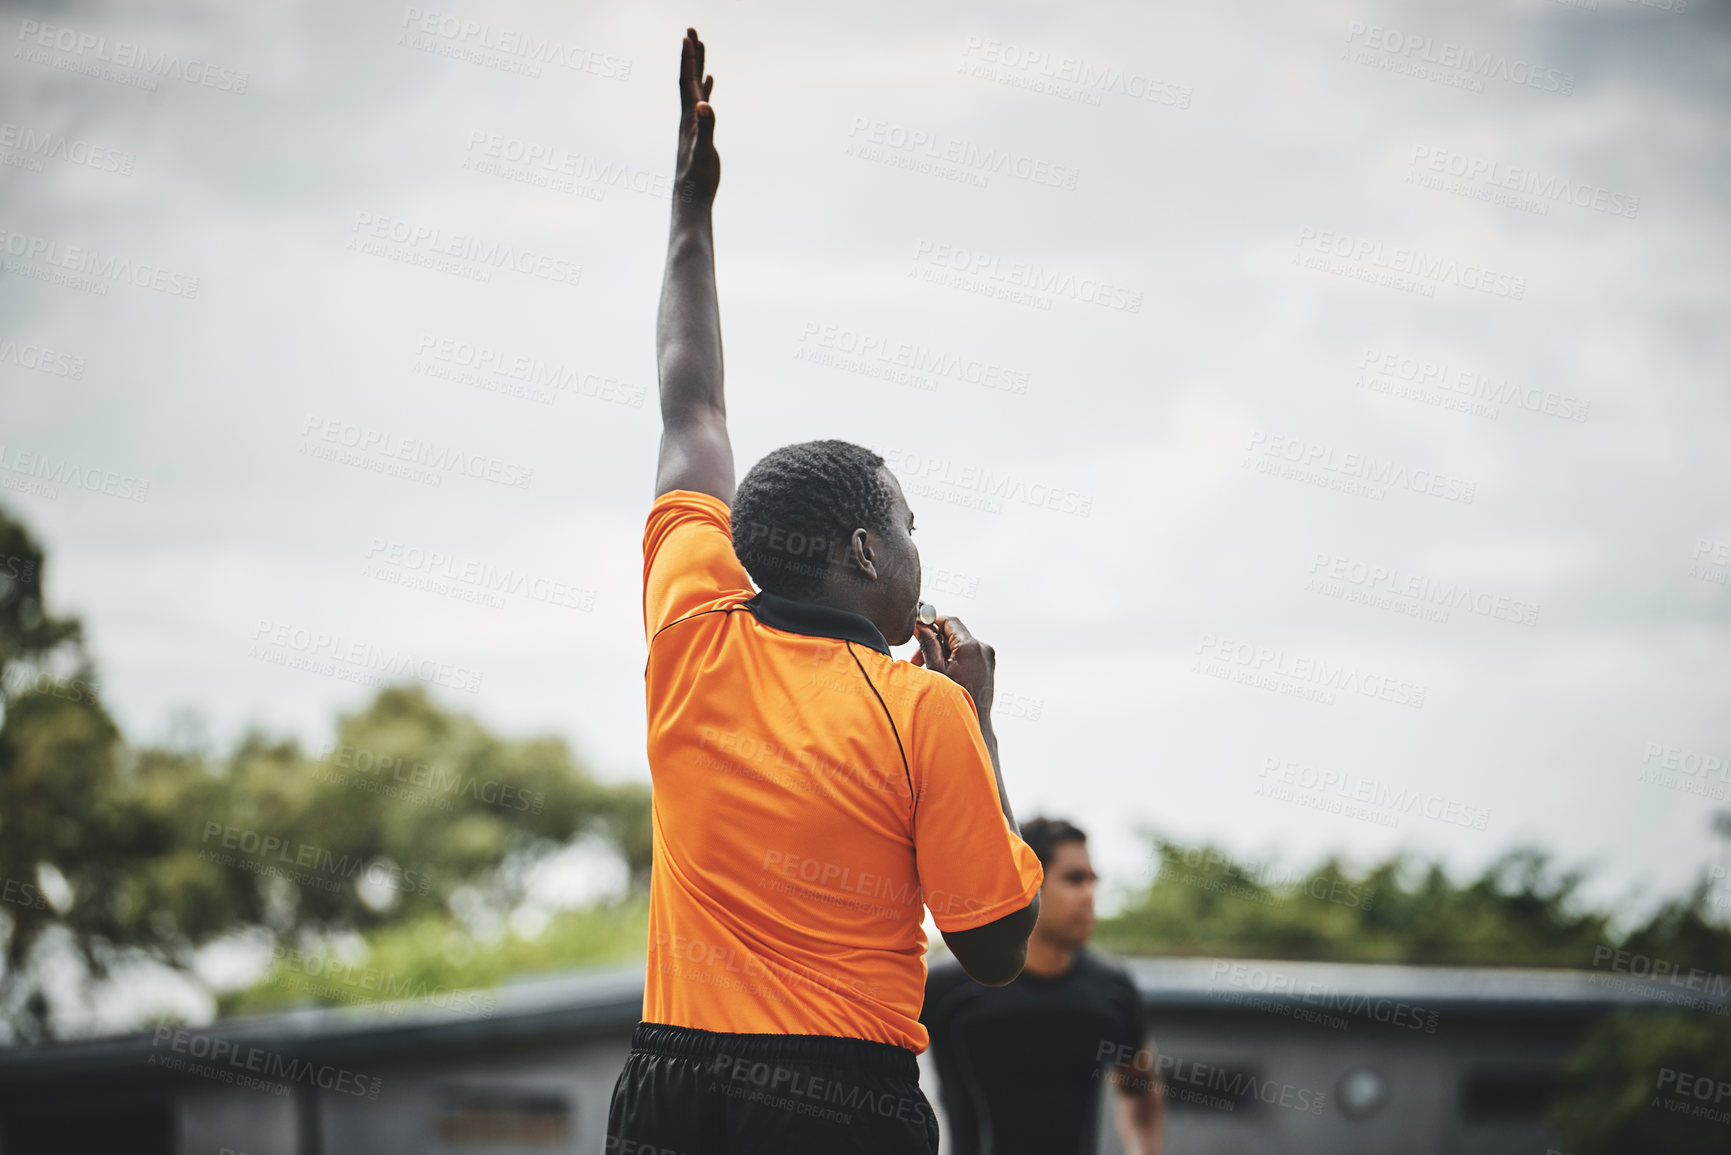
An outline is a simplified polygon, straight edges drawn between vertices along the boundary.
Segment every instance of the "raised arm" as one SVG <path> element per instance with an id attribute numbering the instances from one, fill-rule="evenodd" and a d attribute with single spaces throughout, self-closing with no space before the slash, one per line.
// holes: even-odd
<path id="1" fill-rule="evenodd" d="M 731 505 L 735 489 L 734 462 L 726 426 L 721 335 L 714 272 L 712 206 L 719 180 L 719 158 L 714 146 L 714 110 L 708 102 L 714 79 L 704 73 L 704 46 L 694 29 L 689 29 L 682 46 L 679 81 L 681 110 L 669 244 L 657 321 L 657 362 L 663 427 L 656 479 L 656 496 L 679 488 L 710 494 Z"/>

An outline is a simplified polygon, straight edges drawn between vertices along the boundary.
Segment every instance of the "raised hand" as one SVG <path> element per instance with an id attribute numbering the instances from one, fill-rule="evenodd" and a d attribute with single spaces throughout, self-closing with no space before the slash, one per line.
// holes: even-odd
<path id="1" fill-rule="evenodd" d="M 694 29 L 689 28 L 682 44 L 680 71 L 681 114 L 678 151 L 675 168 L 675 186 L 680 200 L 706 205 L 713 202 L 719 182 L 720 164 L 713 140 L 715 119 L 713 108 L 708 101 L 713 87 L 713 77 L 705 74 L 705 46 Z"/>

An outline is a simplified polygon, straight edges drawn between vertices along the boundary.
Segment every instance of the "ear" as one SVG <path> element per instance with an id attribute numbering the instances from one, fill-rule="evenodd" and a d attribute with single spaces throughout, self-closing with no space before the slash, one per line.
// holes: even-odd
<path id="1" fill-rule="evenodd" d="M 869 544 L 867 531 L 862 528 L 854 530 L 850 540 L 850 554 L 853 562 L 868 580 L 876 580 L 879 576 L 873 552 Z"/>

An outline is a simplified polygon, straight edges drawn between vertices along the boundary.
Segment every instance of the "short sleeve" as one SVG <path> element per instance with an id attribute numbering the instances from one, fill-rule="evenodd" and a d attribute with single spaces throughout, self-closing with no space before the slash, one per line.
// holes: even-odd
<path id="1" fill-rule="evenodd" d="M 1035 853 L 1012 831 L 1002 811 L 992 767 L 971 699 L 963 689 L 945 680 L 932 683 L 919 704 L 913 729 L 911 762 L 917 788 L 913 827 L 917 869 L 925 903 L 941 932 L 974 929 L 1027 906 L 1041 888 L 1043 873 Z"/>
<path id="2" fill-rule="evenodd" d="M 662 627 L 730 594 L 752 594 L 751 580 L 732 549 L 729 506 L 714 496 L 676 489 L 656 499 L 648 515 L 643 542 L 644 556 L 643 608 L 646 636 L 652 638 Z"/>

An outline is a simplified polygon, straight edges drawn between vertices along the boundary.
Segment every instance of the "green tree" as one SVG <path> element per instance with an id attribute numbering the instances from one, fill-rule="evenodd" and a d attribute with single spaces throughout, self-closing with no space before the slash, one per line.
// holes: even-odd
<path id="1" fill-rule="evenodd" d="M 42 601 L 43 552 L 20 525 L 0 511 L 0 667 L 5 693 L 0 729 L 0 927 L 4 940 L 0 1011 L 18 1037 L 37 1039 L 54 1028 L 39 972 L 52 951 L 72 951 L 95 982 L 125 963 L 152 962 L 192 975 L 195 953 L 210 942 L 250 931 L 297 949 L 342 935 L 449 917 L 452 906 L 500 918 L 521 901 L 533 866 L 577 839 L 594 838 L 619 849 L 637 886 L 646 878 L 650 847 L 648 790 L 596 783 L 558 738 L 506 739 L 432 701 L 421 687 L 385 689 L 363 711 L 339 718 L 333 742 L 317 752 L 251 733 L 220 759 L 189 750 L 130 749 L 101 705 L 76 618 L 49 616 Z"/>
<path id="2" fill-rule="evenodd" d="M 1563 1067 L 1562 1093 L 1551 1110 L 1551 1121 L 1573 1155 L 1644 1155 L 1648 1152 L 1704 1153 L 1731 1150 L 1731 1014 L 1731 1007 L 1702 1000 L 1701 1008 L 1621 1011 L 1597 1022 Z M 1731 931 L 1711 917 L 1709 881 L 1702 879 L 1688 896 L 1667 902 L 1644 924 L 1630 932 L 1617 946 L 1644 971 L 1664 970 L 1673 979 L 1667 990 L 1681 1002 L 1711 992 L 1720 995 L 1731 985 Z"/>
<path id="3" fill-rule="evenodd" d="M 1097 933 L 1101 944 L 1128 954 L 1250 957 L 1443 965 L 1588 966 L 1595 947 L 1609 941 L 1608 914 L 1579 910 L 1580 872 L 1555 872 L 1543 852 L 1511 850 L 1465 886 L 1452 881 L 1439 864 L 1420 865 L 1399 856 L 1357 871 L 1332 858 L 1306 870 L 1284 870 L 1241 863 L 1214 846 L 1189 847 L 1155 837 L 1156 875 L 1114 918 L 1102 920 Z"/>
<path id="4" fill-rule="evenodd" d="M 304 951 L 281 945 L 274 949 L 268 974 L 248 988 L 226 994 L 218 1002 L 223 1016 L 264 1012 L 305 1005 L 335 1006 L 419 999 L 460 1010 L 483 1011 L 492 1004 L 485 991 L 518 976 L 642 957 L 647 936 L 648 897 L 639 891 L 621 902 L 559 912 L 533 938 L 511 931 L 495 941 L 479 941 L 464 924 L 446 913 L 395 922 L 366 934 L 358 952 L 317 947 Z"/>
<path id="5" fill-rule="evenodd" d="M 79 620 L 50 614 L 43 598 L 44 551 L 23 526 L 0 507 L 0 901 L 0 969 L 0 1009 L 26 1037 L 39 1037 L 48 1009 L 41 988 L 30 979 L 28 961 L 52 926 L 64 926 L 73 933 L 111 931 L 120 920 L 107 909 L 57 910 L 42 883 L 60 880 L 52 864 L 63 863 L 102 872 L 115 858 L 129 833 L 125 817 L 110 799 L 119 771 L 119 732 L 99 703 Z M 90 966 L 99 970 L 108 959 L 102 951 L 86 953 Z"/>
<path id="6" fill-rule="evenodd" d="M 1719 1154 L 1731 1149 L 1731 1048 L 1731 1023 L 1721 1017 L 1673 1012 L 1621 1010 L 1597 1024 L 1565 1063 L 1562 1073 L 1562 1093 L 1550 1112 L 1550 1120 L 1572 1155 L 1645 1155 L 1649 1152 Z"/>

